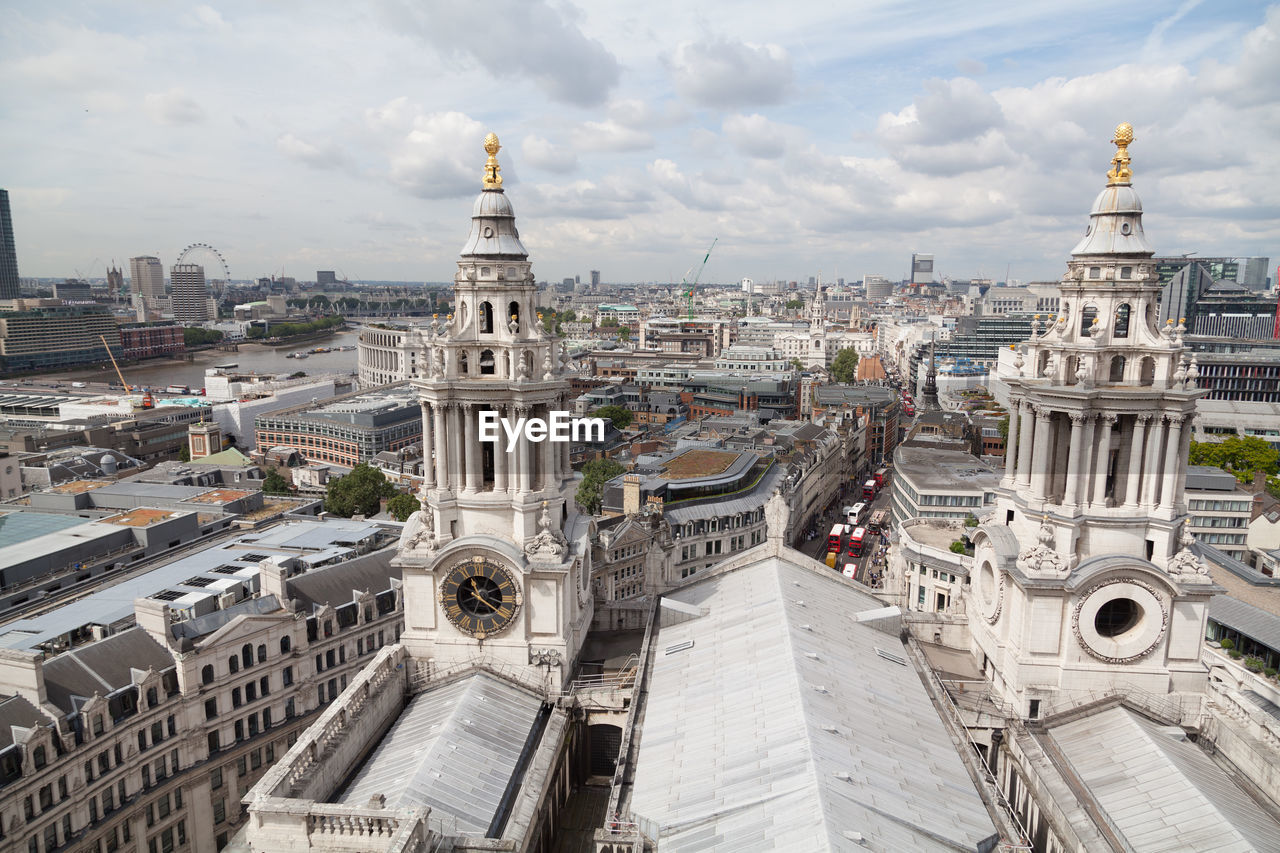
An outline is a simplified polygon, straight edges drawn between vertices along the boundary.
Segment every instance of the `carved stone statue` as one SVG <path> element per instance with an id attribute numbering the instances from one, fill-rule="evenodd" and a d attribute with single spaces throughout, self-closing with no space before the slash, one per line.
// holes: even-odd
<path id="1" fill-rule="evenodd" d="M 1037 536 L 1038 543 L 1025 549 L 1017 556 L 1017 566 L 1025 572 L 1056 575 L 1064 575 L 1068 570 L 1068 561 L 1054 549 L 1054 532 L 1046 514 L 1043 518 Z"/>
<path id="2" fill-rule="evenodd" d="M 517 315 L 512 314 L 508 326 L 509 331 L 512 335 L 516 335 L 519 333 L 520 327 L 519 321 Z"/>
<path id="3" fill-rule="evenodd" d="M 434 531 L 434 520 L 432 511 L 428 509 L 420 509 L 411 514 L 407 520 L 401 534 L 398 547 L 401 552 L 420 550 L 435 550 L 437 546 Z"/>
<path id="4" fill-rule="evenodd" d="M 1191 533 L 1189 521 L 1184 521 L 1179 541 L 1181 548 L 1169 562 L 1169 573 L 1173 576 L 1185 580 L 1206 581 L 1210 580 L 1208 567 L 1202 558 L 1191 550 L 1195 540 Z"/>
<path id="5" fill-rule="evenodd" d="M 768 539 L 782 542 L 785 538 L 790 517 L 790 508 L 787 501 L 780 491 L 775 491 L 771 498 L 764 504 L 767 535 Z"/>
<path id="6" fill-rule="evenodd" d="M 444 365 L 445 359 L 445 351 L 443 347 L 436 347 L 432 349 L 431 370 L 431 376 L 435 379 L 443 379 L 445 374 L 445 369 Z"/>
<path id="7" fill-rule="evenodd" d="M 536 560 L 557 562 L 561 560 L 567 549 L 565 540 L 562 534 L 553 527 L 547 502 L 544 501 L 538 519 L 539 533 L 528 542 L 525 548 L 525 555 L 532 560 Z"/>

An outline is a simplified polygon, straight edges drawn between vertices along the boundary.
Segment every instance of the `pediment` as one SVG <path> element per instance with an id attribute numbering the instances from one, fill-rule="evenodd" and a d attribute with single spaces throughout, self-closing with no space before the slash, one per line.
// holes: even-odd
<path id="1" fill-rule="evenodd" d="M 293 622 L 293 614 L 282 611 L 275 614 L 247 614 L 238 616 L 212 633 L 202 638 L 197 645 L 198 650 L 204 651 L 211 648 L 225 646 L 229 648 L 240 642 L 261 641 L 260 632 L 285 622 Z"/>

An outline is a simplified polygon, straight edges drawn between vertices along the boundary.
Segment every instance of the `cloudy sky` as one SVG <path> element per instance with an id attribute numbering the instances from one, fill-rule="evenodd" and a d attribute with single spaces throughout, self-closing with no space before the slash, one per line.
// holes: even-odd
<path id="1" fill-rule="evenodd" d="M 911 251 L 933 252 L 941 276 L 1058 278 L 1109 164 L 1111 131 L 1120 120 L 1134 123 L 1133 168 L 1157 252 L 1280 256 L 1280 6 L 1241 2 L 1075 0 L 770 3 L 706 0 L 627 2 L 403 0 L 209 3 L 7 0 L 0 38 L 0 184 L 10 191 L 20 269 L 23 276 L 102 275 L 108 260 L 155 253 L 168 267 L 188 243 L 205 242 L 220 248 L 236 279 L 281 273 L 309 281 L 317 269 L 337 269 L 352 279 L 449 280 L 485 161 L 480 140 L 491 129 L 501 137 L 503 174 L 539 278 L 554 280 L 600 268 L 606 281 L 676 281 L 720 238 L 703 280 L 906 276 Z"/>

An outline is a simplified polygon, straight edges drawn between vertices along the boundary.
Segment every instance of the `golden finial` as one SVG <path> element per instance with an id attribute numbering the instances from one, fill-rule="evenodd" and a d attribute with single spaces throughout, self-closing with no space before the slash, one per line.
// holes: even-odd
<path id="1" fill-rule="evenodd" d="M 496 156 L 501 147 L 497 136 L 493 133 L 489 133 L 484 140 L 484 147 L 488 155 L 483 182 L 484 189 L 500 189 L 502 185 L 502 178 Z"/>
<path id="2" fill-rule="evenodd" d="M 1132 172 L 1129 166 L 1130 160 L 1127 149 L 1134 139 L 1132 125 L 1126 122 L 1117 126 L 1112 141 L 1118 148 L 1112 160 L 1113 167 L 1107 174 L 1109 180 L 1108 185 L 1126 185 L 1130 183 Z"/>

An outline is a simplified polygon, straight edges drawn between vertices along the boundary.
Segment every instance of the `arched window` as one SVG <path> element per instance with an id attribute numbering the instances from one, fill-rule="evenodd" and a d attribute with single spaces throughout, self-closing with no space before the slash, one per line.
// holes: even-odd
<path id="1" fill-rule="evenodd" d="M 1109 376 L 1109 382 L 1118 383 L 1123 381 L 1126 362 L 1125 357 L 1117 355 L 1113 357 L 1110 363 Z"/>
<path id="2" fill-rule="evenodd" d="M 479 363 L 481 375 L 491 375 L 495 374 L 495 359 L 492 350 L 485 350 L 481 352 Z"/>
<path id="3" fill-rule="evenodd" d="M 1089 268 L 1089 279 L 1101 279 L 1101 268 L 1096 266 Z"/>
<path id="4" fill-rule="evenodd" d="M 158 694 L 156 689 L 153 687 L 147 689 L 146 694 L 147 705 L 149 708 L 158 705 Z"/>
<path id="5" fill-rule="evenodd" d="M 490 303 L 486 301 L 481 303 L 479 307 L 479 331 L 482 333 L 493 333 L 493 311 Z"/>
<path id="6" fill-rule="evenodd" d="M 1067 358 L 1066 365 L 1066 371 L 1064 379 L 1066 385 L 1073 385 L 1077 383 L 1076 373 L 1078 368 L 1079 360 L 1077 356 L 1072 355 Z"/>
<path id="7" fill-rule="evenodd" d="M 253 650 L 251 644 L 246 644 L 242 646 L 241 655 L 241 659 L 243 666 L 247 669 L 253 665 Z"/>
<path id="8" fill-rule="evenodd" d="M 509 303 L 507 310 L 508 319 L 514 321 L 515 323 L 514 331 L 519 332 L 520 314 L 520 307 L 518 302 L 513 301 Z"/>
<path id="9" fill-rule="evenodd" d="M 1091 331 L 1093 322 L 1097 315 L 1097 310 L 1096 306 L 1090 305 L 1086 305 L 1081 312 L 1080 335 L 1084 337 L 1089 335 Z"/>
<path id="10" fill-rule="evenodd" d="M 239 672 L 240 667 L 238 658 L 233 655 L 228 660 L 229 672 L 233 674 Z"/>
<path id="11" fill-rule="evenodd" d="M 466 352 L 462 352 L 459 357 L 459 370 L 461 374 L 467 374 L 469 371 L 468 357 Z"/>
<path id="12" fill-rule="evenodd" d="M 214 680 L 214 667 L 211 665 L 206 665 L 202 667 L 201 676 L 201 684 L 206 685 L 211 684 Z"/>
<path id="13" fill-rule="evenodd" d="M 1131 306 L 1127 303 L 1123 303 L 1117 309 L 1113 329 L 1113 337 L 1118 338 L 1127 338 L 1129 331 L 1129 326 L 1131 311 Z"/>
<path id="14" fill-rule="evenodd" d="M 289 636 L 285 636 L 280 639 L 280 650 L 281 654 L 288 654 L 291 650 L 291 639 Z"/>
<path id="15" fill-rule="evenodd" d="M 1150 386 L 1154 384 L 1155 362 L 1152 357 L 1148 356 L 1142 359 L 1140 371 L 1140 385 L 1145 386 Z"/>
<path id="16" fill-rule="evenodd" d="M 258 663 L 265 663 L 267 659 L 266 644 L 259 644 L 257 648 L 257 659 Z"/>
<path id="17" fill-rule="evenodd" d="M 42 745 L 36 747 L 32 752 L 34 766 L 37 770 L 45 767 L 47 763 L 47 756 L 45 747 Z"/>

